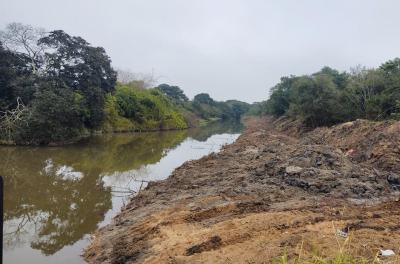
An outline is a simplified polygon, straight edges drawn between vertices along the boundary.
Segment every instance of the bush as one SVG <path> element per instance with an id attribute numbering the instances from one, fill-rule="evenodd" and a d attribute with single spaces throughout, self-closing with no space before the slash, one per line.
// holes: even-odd
<path id="1" fill-rule="evenodd" d="M 42 87 L 35 97 L 22 120 L 20 120 L 19 129 L 14 134 L 14 141 L 18 144 L 37 144 L 62 143 L 79 138 L 85 131 L 84 123 L 82 121 L 84 117 L 84 110 L 81 106 L 82 97 L 66 88 L 61 88 L 53 89 L 49 87 Z"/>
<path id="2" fill-rule="evenodd" d="M 141 89 L 132 84 L 117 84 L 115 95 L 108 95 L 105 106 L 106 122 L 103 127 L 108 130 L 120 131 L 147 130 L 156 130 L 179 129 L 188 128 L 188 125 L 184 117 L 178 107 L 166 96 L 157 89 Z"/>

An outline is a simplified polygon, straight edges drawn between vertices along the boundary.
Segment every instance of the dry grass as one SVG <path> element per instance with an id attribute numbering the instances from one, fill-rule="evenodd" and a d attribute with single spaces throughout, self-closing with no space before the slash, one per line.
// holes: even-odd
<path id="1" fill-rule="evenodd" d="M 350 232 L 344 240 L 339 237 L 336 233 L 336 228 L 332 222 L 332 227 L 335 233 L 335 238 L 337 245 L 336 252 L 330 256 L 324 256 L 318 251 L 317 246 L 313 246 L 311 251 L 305 250 L 303 246 L 304 242 L 303 240 L 298 247 L 298 251 L 295 257 L 289 257 L 285 254 L 275 261 L 275 263 L 284 264 L 376 264 L 380 263 L 391 264 L 400 264 L 400 258 L 398 254 L 392 257 L 384 257 L 380 256 L 380 251 L 376 252 L 372 257 L 362 256 L 357 255 L 352 246 L 352 235 Z M 400 253 L 400 247 L 398 251 Z"/>

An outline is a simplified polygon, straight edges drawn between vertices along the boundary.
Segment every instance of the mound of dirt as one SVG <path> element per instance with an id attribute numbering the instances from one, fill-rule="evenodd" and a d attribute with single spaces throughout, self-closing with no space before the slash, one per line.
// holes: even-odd
<path id="1" fill-rule="evenodd" d="M 362 163 L 367 163 L 372 165 L 376 168 L 388 171 L 400 171 L 400 122 L 391 121 L 379 122 L 375 122 L 364 120 L 357 120 L 355 121 L 346 123 L 330 128 L 319 128 L 307 134 L 303 143 L 326 144 L 339 148 L 350 156 L 350 160 Z"/>
<path id="2" fill-rule="evenodd" d="M 355 254 L 371 258 L 381 248 L 398 250 L 400 243 L 399 162 L 400 123 L 391 122 L 374 122 L 359 120 L 329 128 L 321 128 L 307 132 L 284 119 L 276 121 L 268 118 L 261 120 L 250 120 L 246 132 L 233 144 L 224 147 L 221 152 L 204 157 L 199 160 L 187 162 L 175 170 L 167 180 L 152 183 L 129 203 L 110 225 L 99 230 L 90 246 L 85 252 L 85 259 L 91 263 L 268 263 L 285 253 L 291 256 L 299 254 L 299 247 L 313 251 L 317 247 L 321 254 L 328 256 L 337 250 L 337 229 L 352 233 L 356 238 L 352 244 Z"/>

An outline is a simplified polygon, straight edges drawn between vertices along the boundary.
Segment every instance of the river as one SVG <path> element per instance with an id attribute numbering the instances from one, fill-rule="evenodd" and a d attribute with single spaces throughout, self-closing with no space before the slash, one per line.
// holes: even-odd
<path id="1" fill-rule="evenodd" d="M 144 133 L 128 133 L 93 136 L 77 144 L 59 147 L 0 147 L 0 173 L 4 178 L 5 195 L 4 200 L 4 263 L 66 263 L 70 264 L 85 263 L 80 255 L 90 241 L 90 236 L 97 228 L 108 224 L 130 197 L 145 187 L 149 181 L 166 179 L 174 169 L 186 161 L 199 158 L 210 153 L 219 151 L 222 146 L 234 142 L 243 127 L 238 123 L 215 123 L 206 127 L 187 130 Z"/>

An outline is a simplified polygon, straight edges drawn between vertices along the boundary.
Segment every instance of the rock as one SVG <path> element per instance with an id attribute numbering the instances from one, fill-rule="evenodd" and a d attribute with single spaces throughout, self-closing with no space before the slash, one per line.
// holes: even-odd
<path id="1" fill-rule="evenodd" d="M 258 150 L 256 147 L 247 147 L 243 152 L 243 154 L 258 154 L 259 151 Z"/>
<path id="2" fill-rule="evenodd" d="M 368 188 L 364 185 L 360 184 L 356 184 L 350 187 L 350 188 L 354 194 L 356 194 L 360 196 L 361 196 L 366 193 L 367 189 Z"/>
<path id="3" fill-rule="evenodd" d="M 255 171 L 255 175 L 257 176 L 261 176 L 265 174 L 265 168 L 263 167 L 259 167 L 261 168 L 257 168 Z"/>
<path id="4" fill-rule="evenodd" d="M 348 233 L 343 231 L 339 229 L 336 230 L 336 235 L 341 237 L 346 238 L 348 237 Z"/>
<path id="5" fill-rule="evenodd" d="M 400 185 L 400 176 L 394 173 L 390 173 L 387 178 L 387 180 L 390 184 L 395 185 Z"/>
<path id="6" fill-rule="evenodd" d="M 355 150 L 353 149 L 348 150 L 345 154 L 345 156 L 352 156 L 355 152 Z"/>
<path id="7" fill-rule="evenodd" d="M 296 166 L 289 166 L 285 168 L 286 173 L 289 174 L 295 174 L 300 173 L 303 169 L 303 168 Z"/>
<path id="8" fill-rule="evenodd" d="M 291 186 L 300 187 L 298 188 L 304 189 L 308 189 L 310 186 L 311 185 L 307 182 L 302 180 L 291 178 L 289 178 L 285 180 L 285 183 Z"/>

